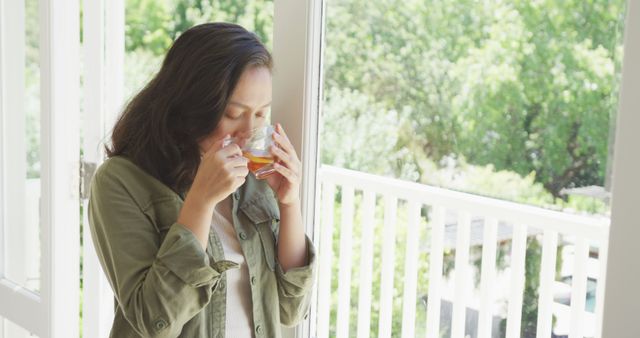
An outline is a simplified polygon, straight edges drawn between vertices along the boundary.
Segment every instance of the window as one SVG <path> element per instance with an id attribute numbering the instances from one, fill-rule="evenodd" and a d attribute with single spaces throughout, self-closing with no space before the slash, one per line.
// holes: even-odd
<path id="1" fill-rule="evenodd" d="M 169 43 L 187 27 L 205 21 L 234 21 L 256 32 L 274 51 L 274 121 L 282 121 L 305 164 L 304 199 L 305 223 L 318 246 L 320 275 L 309 321 L 297 329 L 298 336 L 380 336 L 475 337 L 555 335 L 599 336 L 604 289 L 602 280 L 610 251 L 609 280 L 605 337 L 619 327 L 633 328 L 628 285 L 637 285 L 637 268 L 630 262 L 638 232 L 630 219 L 637 188 L 633 125 L 637 71 L 625 68 L 626 104 L 617 112 L 623 50 L 624 13 L 638 11 L 637 4 L 620 0 L 589 2 L 515 1 L 510 2 L 349 0 L 209 1 L 195 0 L 55 0 L 0 0 L 0 279 L 0 337 L 53 336 L 77 336 L 80 280 L 83 288 L 80 332 L 85 336 L 103 336 L 110 329 L 112 297 L 94 255 L 87 232 L 80 233 L 78 198 L 78 154 L 87 162 L 99 162 L 110 120 L 155 72 Z M 617 232 L 609 234 L 611 170 L 616 170 Z M 635 20 L 626 31 L 626 63 L 637 54 Z M 615 126 L 618 112 L 625 122 Z M 609 311 L 626 304 L 621 312 Z"/>
<path id="2" fill-rule="evenodd" d="M 603 276 L 609 219 L 609 182 L 622 60 L 622 36 L 626 7 L 624 0 L 599 3 L 436 1 L 326 1 L 320 145 L 322 198 L 320 252 L 326 254 L 321 266 L 318 299 L 318 336 L 430 336 L 516 336 L 535 337 L 538 330 L 544 330 L 543 336 L 577 334 L 592 337 L 598 328 L 594 317 L 603 292 L 596 283 Z M 553 300 L 564 298 L 567 287 L 573 300 L 567 305 Z"/>
<path id="3" fill-rule="evenodd" d="M 41 127 L 40 104 L 40 54 L 38 12 L 38 1 L 28 0 L 12 9 L 20 12 L 22 17 L 9 19 L 4 15 L 0 21 L 7 19 L 7 25 L 12 25 L 15 30 L 12 37 L 6 35 L 0 39 L 3 44 L 0 59 L 5 65 L 0 72 L 3 78 L 13 78 L 12 82 L 5 81 L 1 86 L 0 101 L 4 106 L 0 111 L 4 112 L 4 123 L 0 123 L 0 134 L 4 140 L 0 141 L 0 145 L 4 145 L 2 153 L 2 162 L 11 163 L 0 170 L 1 201 L 0 212 L 3 218 L 0 222 L 1 253 L 0 278 L 30 294 L 39 295 L 41 287 L 41 232 L 40 215 L 33 210 L 38 210 L 41 196 L 40 165 Z M 30 336 L 29 332 L 10 319 L 0 317 L 0 337 L 25 337 Z"/>

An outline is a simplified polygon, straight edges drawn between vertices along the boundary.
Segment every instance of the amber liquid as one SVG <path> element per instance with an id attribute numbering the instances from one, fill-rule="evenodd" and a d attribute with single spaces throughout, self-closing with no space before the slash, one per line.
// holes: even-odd
<path id="1" fill-rule="evenodd" d="M 243 151 L 243 156 L 249 159 L 248 167 L 251 172 L 255 174 L 261 169 L 266 166 L 273 163 L 274 161 L 273 157 L 265 157 L 257 156 L 249 152 L 245 151 L 244 153 Z M 268 176 L 268 174 L 266 175 L 262 175 L 262 177 Z"/>

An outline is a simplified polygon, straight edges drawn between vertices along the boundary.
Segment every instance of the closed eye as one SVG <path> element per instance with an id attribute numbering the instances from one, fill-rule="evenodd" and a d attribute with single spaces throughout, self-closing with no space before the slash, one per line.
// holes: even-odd
<path id="1" fill-rule="evenodd" d="M 235 116 L 231 114 L 227 113 L 224 115 L 229 119 L 233 120 L 237 120 L 241 118 L 244 114 L 244 113 L 239 114 Z M 259 118 L 264 118 L 266 114 L 262 111 L 258 111 L 255 115 Z"/>
<path id="2" fill-rule="evenodd" d="M 225 114 L 225 118 L 226 117 L 232 120 L 237 120 L 241 118 L 242 114 L 240 114 L 236 116 L 234 116 L 230 114 Z"/>

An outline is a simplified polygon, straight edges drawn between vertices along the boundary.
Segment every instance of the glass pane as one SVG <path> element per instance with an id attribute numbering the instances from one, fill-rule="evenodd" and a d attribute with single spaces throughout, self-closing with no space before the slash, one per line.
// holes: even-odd
<path id="1" fill-rule="evenodd" d="M 505 335 L 512 270 L 525 268 L 521 337 L 536 337 L 539 288 L 542 282 L 549 286 L 554 300 L 552 308 L 554 334 L 566 333 L 567 317 L 561 314 L 575 269 L 573 251 L 580 238 L 590 238 L 584 332 L 589 335 L 595 327 L 595 294 L 599 270 L 599 253 L 607 237 L 591 238 L 589 227 L 609 227 L 609 185 L 621 69 L 625 0 L 601 2 L 513 1 L 395 1 L 331 0 L 326 3 L 323 57 L 323 88 L 320 148 L 322 185 L 329 182 L 353 182 L 357 193 L 376 192 L 379 199 L 401 196 L 395 220 L 395 240 L 377 228 L 373 234 L 374 249 L 391 240 L 395 243 L 394 272 L 399 279 L 390 290 L 383 290 L 382 250 L 372 250 L 370 328 L 358 328 L 358 315 L 350 319 L 347 337 L 362 329 L 374 336 L 390 327 L 392 337 L 410 332 L 423 336 L 428 327 L 426 310 L 433 229 L 435 222 L 434 207 L 443 207 L 443 247 L 440 328 L 445 337 L 451 336 L 456 296 L 465 291 L 465 324 L 461 333 L 476 336 L 479 325 L 483 249 L 495 247 L 495 285 L 500 285 L 490 306 L 492 323 L 486 325 L 494 336 Z M 417 255 L 419 271 L 415 316 L 408 322 L 403 290 L 409 246 L 408 224 L 418 224 L 419 248 Z M 340 268 L 334 268 L 327 288 L 333 296 L 318 294 L 320 305 L 328 304 L 327 315 L 319 313 L 319 332 L 344 333 L 339 306 L 346 294 L 340 294 Z M 546 231 L 551 230 L 550 223 L 560 224 L 557 244 L 558 270 L 553 280 L 539 280 Z M 462 287 L 454 282 L 460 228 L 469 227 L 468 279 Z M 342 262 L 339 244 L 346 230 L 341 227 L 342 201 L 337 194 L 331 243 L 320 243 L 319 252 L 333 248 L 331 263 Z M 417 202 L 430 210 L 412 223 L 405 203 Z M 387 319 L 381 306 L 385 291 L 394 294 L 392 317 Z M 417 183 L 408 191 L 406 183 L 361 175 L 358 180 L 349 179 L 361 172 Z M 359 275 L 362 256 L 351 261 L 351 282 Z M 360 311 L 358 291 L 350 293 L 351 313 Z M 384 221 L 384 203 L 374 205 L 375 223 Z M 513 229 L 526 224 L 526 233 L 512 246 Z M 496 224 L 493 236 L 485 239 L 487 224 Z M 354 232 L 354 243 L 360 243 L 361 232 Z M 353 206 L 358 210 L 362 202 L 356 199 Z M 468 223 L 459 220 L 467 212 Z M 336 193 L 344 188 L 338 183 Z"/>
<path id="2" fill-rule="evenodd" d="M 409 1 L 398 5 L 393 1 L 328 1 L 325 36 L 322 163 L 556 209 L 569 208 L 591 213 L 608 213 L 607 203 L 602 202 L 610 160 L 609 141 L 617 107 L 622 48 L 622 35 L 625 1 L 619 0 L 582 6 L 580 2 L 569 4 L 542 1 L 492 4 L 480 1 Z M 365 144 L 368 151 L 358 151 Z"/>
<path id="3" fill-rule="evenodd" d="M 6 201 L 4 207 L 6 211 L 5 226 L 5 277 L 31 290 L 38 291 L 40 287 L 40 223 L 39 210 L 40 188 L 40 130 L 41 126 L 40 109 L 39 31 L 38 0 L 26 0 L 25 5 L 25 30 L 22 36 L 13 41 L 18 44 L 23 44 L 24 52 L 24 61 L 9 66 L 24 70 L 14 74 L 11 82 L 5 82 L 5 86 L 21 82 L 17 77 L 23 77 L 24 88 L 14 87 L 10 89 L 16 96 L 7 97 L 9 109 L 4 111 L 5 121 L 7 150 L 2 161 L 12 165 L 6 165 L 4 181 Z M 4 53 L 6 58 L 9 53 L 18 52 L 20 48 L 16 49 L 8 48 Z"/>
<path id="4" fill-rule="evenodd" d="M 11 321 L 7 319 L 0 317 L 0 321 L 3 325 L 3 330 L 0 334 L 4 334 L 4 336 L 0 335 L 0 338 L 25 338 L 30 337 L 28 338 L 38 337 L 38 336 L 29 332 L 23 328 L 15 324 Z"/>

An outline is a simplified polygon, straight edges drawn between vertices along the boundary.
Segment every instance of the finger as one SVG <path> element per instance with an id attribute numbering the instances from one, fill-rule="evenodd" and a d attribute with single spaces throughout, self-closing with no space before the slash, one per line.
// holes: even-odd
<path id="1" fill-rule="evenodd" d="M 242 157 L 242 151 L 240 147 L 236 144 L 234 143 L 235 144 L 230 144 L 220 150 L 221 155 L 225 158 L 234 157 Z"/>
<path id="2" fill-rule="evenodd" d="M 205 151 L 203 155 L 209 154 L 210 153 L 214 153 L 218 151 L 224 147 L 225 143 L 228 143 L 231 139 L 231 135 L 227 134 L 222 138 L 217 140 Z"/>
<path id="3" fill-rule="evenodd" d="M 278 172 L 288 180 L 289 182 L 298 184 L 297 183 L 297 176 L 293 171 L 286 167 L 278 163 L 274 163 L 274 167 L 276 170 Z"/>
<path id="4" fill-rule="evenodd" d="M 243 178 L 247 176 L 249 172 L 248 168 L 246 167 L 237 167 L 232 169 L 232 173 L 234 177 L 241 177 Z"/>
<path id="5" fill-rule="evenodd" d="M 294 147 L 286 137 L 280 134 L 276 133 L 273 134 L 274 139 L 279 146 L 286 152 L 290 155 L 292 156 L 296 156 L 297 157 Z"/>
<path id="6" fill-rule="evenodd" d="M 246 179 L 245 177 L 237 177 L 234 182 L 234 188 L 236 189 L 241 186 L 245 183 Z"/>
<path id="7" fill-rule="evenodd" d="M 230 159 L 228 163 L 231 169 L 232 168 L 242 168 L 242 167 L 246 168 L 249 162 L 250 161 L 246 158 L 242 156 L 238 156 Z"/>
<path id="8" fill-rule="evenodd" d="M 276 128 L 277 126 L 277 133 L 279 137 L 280 135 L 282 139 L 285 144 L 288 145 L 288 152 L 292 154 L 297 158 L 297 155 L 294 147 L 293 146 L 284 129 L 280 123 L 277 123 Z"/>
<path id="9" fill-rule="evenodd" d="M 231 177 L 244 177 L 248 175 L 249 171 L 249 169 L 247 165 L 243 165 L 233 166 L 233 164 L 227 162 L 226 166 L 226 170 L 230 178 Z"/>
<path id="10" fill-rule="evenodd" d="M 280 123 L 277 123 L 276 126 L 277 132 L 282 135 L 288 140 L 288 137 L 284 129 Z"/>
<path id="11" fill-rule="evenodd" d="M 275 146 L 272 146 L 271 149 L 272 154 L 275 156 L 289 168 L 294 168 L 298 166 L 297 161 L 294 161 L 289 154 L 288 154 L 281 149 Z"/>

